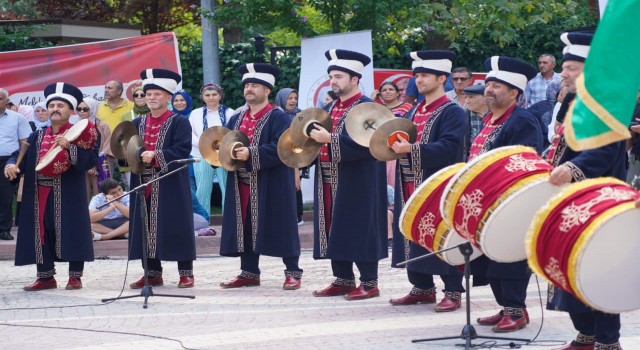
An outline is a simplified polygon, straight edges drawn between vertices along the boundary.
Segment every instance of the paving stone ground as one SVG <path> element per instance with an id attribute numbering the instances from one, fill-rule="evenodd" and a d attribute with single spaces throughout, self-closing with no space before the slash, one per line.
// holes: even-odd
<path id="1" fill-rule="evenodd" d="M 453 313 L 435 314 L 433 305 L 391 306 L 387 299 L 404 295 L 410 288 L 404 270 L 389 268 L 389 258 L 380 262 L 380 297 L 362 301 L 346 301 L 342 297 L 314 298 L 311 291 L 324 287 L 332 280 L 329 261 L 313 260 L 311 251 L 305 248 L 299 265 L 304 269 L 303 288 L 295 291 L 282 291 L 284 265 L 279 258 L 261 257 L 262 283 L 260 287 L 225 290 L 218 287 L 219 282 L 232 278 L 238 273 L 240 259 L 222 257 L 212 254 L 200 254 L 194 265 L 196 285 L 193 289 L 177 289 L 178 276 L 176 263 L 164 263 L 165 286 L 152 289 L 156 293 L 194 295 L 195 299 L 152 296 L 147 309 L 142 308 L 143 298 L 126 299 L 104 304 L 100 299 L 124 295 L 136 295 L 140 293 L 124 286 L 140 277 L 143 271 L 138 260 L 127 264 L 123 251 L 110 254 L 108 259 L 86 264 L 83 290 L 65 291 L 67 263 L 57 264 L 59 289 L 37 292 L 23 292 L 22 287 L 34 280 L 35 266 L 15 267 L 12 259 L 0 261 L 0 349 L 183 349 L 178 340 L 188 349 L 375 349 L 412 350 L 455 349 L 459 340 L 446 340 L 413 344 L 412 339 L 459 335 L 465 322 L 465 307 Z M 546 300 L 546 285 L 541 283 L 539 293 L 536 279 L 532 277 L 527 301 L 532 322 L 523 330 L 505 336 L 531 339 L 539 333 L 536 342 L 522 347 L 528 349 L 551 349 L 574 337 L 575 333 L 567 314 L 542 310 L 539 294 Z M 622 344 L 625 349 L 640 349 L 640 312 L 623 313 Z M 471 319 L 492 314 L 497 310 L 489 287 L 472 288 Z M 488 327 L 475 326 L 480 335 L 495 336 Z M 442 288 L 442 282 L 437 279 L 437 287 Z M 479 345 L 483 340 L 477 339 L 472 342 Z M 502 346 L 509 342 L 498 341 Z"/>

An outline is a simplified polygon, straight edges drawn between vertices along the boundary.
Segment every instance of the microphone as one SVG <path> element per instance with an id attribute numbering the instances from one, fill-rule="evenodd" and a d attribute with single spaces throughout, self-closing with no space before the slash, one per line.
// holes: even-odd
<path id="1" fill-rule="evenodd" d="M 190 158 L 188 159 L 182 159 L 173 161 L 174 163 L 181 164 L 188 164 L 200 162 L 202 160 L 199 158 Z"/>

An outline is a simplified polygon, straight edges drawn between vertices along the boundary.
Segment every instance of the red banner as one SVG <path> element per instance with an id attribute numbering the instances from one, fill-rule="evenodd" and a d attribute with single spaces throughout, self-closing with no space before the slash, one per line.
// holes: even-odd
<path id="1" fill-rule="evenodd" d="M 167 32 L 129 38 L 90 43 L 20 51 L 0 52 L 0 87 L 8 90 L 12 101 L 16 104 L 33 105 L 44 99 L 43 90 L 47 85 L 57 82 L 66 82 L 78 86 L 87 97 L 103 100 L 104 84 L 111 80 L 123 81 L 126 89 L 139 83 L 139 75 L 142 70 L 149 68 L 165 68 L 181 73 L 176 37 L 173 33 Z M 127 97 L 132 101 L 131 89 L 127 89 Z"/>

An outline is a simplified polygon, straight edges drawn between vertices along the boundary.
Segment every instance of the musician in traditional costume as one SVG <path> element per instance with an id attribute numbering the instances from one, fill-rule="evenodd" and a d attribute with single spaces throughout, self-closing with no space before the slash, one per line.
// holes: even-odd
<path id="1" fill-rule="evenodd" d="M 238 70 L 243 75 L 242 82 L 245 100 L 248 107 L 233 115 L 227 124 L 228 129 L 238 130 L 248 136 L 249 144 L 235 150 L 235 158 L 244 161 L 244 167 L 228 173 L 227 179 L 220 252 L 224 256 L 240 256 L 241 273 L 231 281 L 219 283 L 222 288 L 233 288 L 260 285 L 259 255 L 281 257 L 285 266 L 285 280 L 282 289 L 291 290 L 300 289 L 303 270 L 299 268 L 300 244 L 297 226 L 297 218 L 294 170 L 282 163 L 277 153 L 277 143 L 283 132 L 290 126 L 291 118 L 281 109 L 268 101 L 268 97 L 280 72 L 277 67 L 262 63 L 249 63 L 241 66 Z"/>
<path id="2" fill-rule="evenodd" d="M 447 166 L 463 161 L 465 154 L 465 140 L 469 127 L 465 111 L 445 95 L 444 85 L 456 56 L 452 51 L 432 50 L 413 52 L 408 56 L 413 60 L 412 66 L 418 90 L 426 98 L 405 115 L 417 126 L 417 141 L 413 144 L 402 138 L 391 146 L 395 152 L 404 155 L 397 161 L 396 176 L 395 208 L 403 208 L 406 202 L 417 187 L 437 171 Z M 438 312 L 454 311 L 461 306 L 461 293 L 465 292 L 462 282 L 462 274 L 458 267 L 447 264 L 436 256 L 432 256 L 423 260 L 408 264 L 407 269 L 408 280 L 414 286 L 407 295 L 400 298 L 390 299 L 392 305 L 407 305 L 421 303 L 436 303 L 436 289 L 432 275 L 439 274 L 444 284 L 444 297 L 434 309 Z M 392 266 L 402 261 L 430 253 L 426 249 L 404 238 L 399 229 L 400 210 L 396 210 L 394 214 L 393 227 L 394 232 L 393 245 Z"/>
<path id="3" fill-rule="evenodd" d="M 387 239 L 387 226 L 386 167 L 384 162 L 376 161 L 370 153 L 369 149 L 358 144 L 349 136 L 345 126 L 345 120 L 349 112 L 353 107 L 362 103 L 374 103 L 371 99 L 361 93 L 358 86 L 365 66 L 371 62 L 370 58 L 361 53 L 333 48 L 324 54 L 329 61 L 328 72 L 332 91 L 339 97 L 326 107 L 333 121 L 333 129 L 331 133 L 319 126 L 309 134 L 318 143 L 324 143 L 316 162 L 314 217 L 314 259 L 331 259 L 331 266 L 335 280 L 326 288 L 314 291 L 314 296 L 321 297 L 344 295 L 347 300 L 361 300 L 379 296 L 378 281 L 378 261 L 388 256 Z M 353 267 L 354 263 L 360 272 L 360 285 L 356 288 Z"/>
<path id="4" fill-rule="evenodd" d="M 573 150 L 567 145 L 564 135 L 564 127 L 560 126 L 558 131 L 559 137 L 555 139 L 547 155 L 547 160 L 555 167 L 551 174 L 550 183 L 557 186 L 586 179 L 609 176 L 625 181 L 626 177 L 625 141 L 620 141 L 594 149 L 578 152 Z M 621 349 L 619 341 L 620 333 L 620 314 L 610 314 L 595 310 L 586 305 L 575 296 L 560 288 L 550 285 L 548 291 L 548 309 L 568 312 L 574 327 L 578 332 L 576 340 L 556 350 L 578 350 L 605 349 L 610 350 Z M 568 106 L 575 97 L 577 77 L 582 73 L 593 35 L 589 33 L 576 33 L 564 33 L 561 38 L 565 45 L 561 75 L 569 92 L 560 110 L 565 113 Z M 563 120 L 564 116 L 559 113 L 558 120 Z"/>
<path id="5" fill-rule="evenodd" d="M 46 87 L 44 93 L 52 126 L 33 132 L 28 139 L 29 147 L 21 163 L 17 167 L 18 151 L 14 153 L 7 163 L 4 174 L 11 179 L 24 172 L 23 200 L 19 220 L 19 231 L 16 248 L 15 261 L 17 266 L 36 264 L 37 278 L 33 284 L 23 287 L 27 291 L 34 291 L 57 288 L 54 261 L 69 261 L 69 279 L 65 289 L 73 290 L 82 288 L 82 278 L 85 261 L 93 261 L 94 257 L 89 217 L 86 207 L 87 196 L 85 178 L 86 172 L 96 166 L 98 158 L 98 150 L 100 143 L 98 133 L 93 124 L 89 122 L 85 130 L 89 136 L 89 140 L 82 144 L 71 143 L 65 134 L 73 125 L 68 122 L 72 112 L 83 99 L 83 94 L 78 88 L 70 84 L 60 82 Z M 39 163 L 42 168 L 35 170 Z"/>
<path id="6" fill-rule="evenodd" d="M 516 105 L 517 100 L 524 90 L 528 81 L 536 75 L 535 68 L 522 60 L 501 56 L 493 56 L 485 61 L 485 67 L 489 72 L 485 78 L 486 85 L 484 95 L 490 111 L 483 120 L 484 126 L 472 143 L 469 157 L 470 161 L 480 154 L 499 147 L 515 145 L 530 146 L 541 154 L 543 145 L 541 127 L 538 121 L 531 113 Z M 478 318 L 477 322 L 481 325 L 491 325 L 494 332 L 510 332 L 525 328 L 529 320 L 525 304 L 527 288 L 531 274 L 526 260 L 509 263 L 499 263 L 482 256 L 472 262 L 472 272 L 474 276 L 474 285 L 481 285 L 484 281 L 480 282 L 484 277 L 488 280 L 496 301 L 503 308 L 496 315 Z"/>
<path id="7" fill-rule="evenodd" d="M 131 217 L 129 233 L 130 259 L 144 259 L 141 235 L 148 229 L 147 250 L 147 268 L 148 284 L 152 286 L 160 286 L 164 285 L 161 260 L 177 261 L 179 276 L 178 288 L 189 288 L 194 286 L 193 261 L 196 257 L 192 205 L 188 167 L 180 171 L 153 183 L 145 187 L 144 195 L 147 208 L 147 216 L 145 224 L 137 217 Z M 134 119 L 133 123 L 144 142 L 144 150 L 141 154 L 141 158 L 145 165 L 142 175 L 132 175 L 131 182 L 132 188 L 148 182 L 153 178 L 177 169 L 183 165 L 170 162 L 189 158 L 191 147 L 191 127 L 188 120 L 169 110 L 168 105 L 181 79 L 180 75 L 167 69 L 145 69 L 140 74 L 147 104 L 151 112 Z M 133 213 L 140 213 L 141 207 L 137 192 L 133 192 L 130 201 Z M 144 284 L 144 276 L 129 286 L 134 289 L 142 288 Z"/>

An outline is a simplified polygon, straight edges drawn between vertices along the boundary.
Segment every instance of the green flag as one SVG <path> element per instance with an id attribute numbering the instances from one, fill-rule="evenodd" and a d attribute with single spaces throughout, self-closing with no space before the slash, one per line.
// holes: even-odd
<path id="1" fill-rule="evenodd" d="M 590 51 L 585 63 L 583 74 L 576 81 L 577 95 L 575 101 L 568 110 L 565 126 L 565 136 L 570 147 L 578 151 L 600 147 L 630 137 L 628 126 L 633 114 L 640 85 L 640 19 L 640 0 L 609 0 L 605 12 L 592 40 Z"/>

